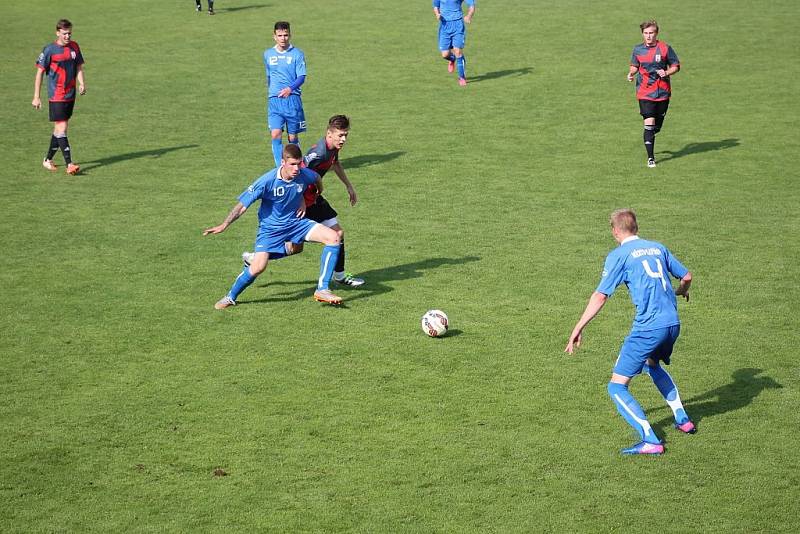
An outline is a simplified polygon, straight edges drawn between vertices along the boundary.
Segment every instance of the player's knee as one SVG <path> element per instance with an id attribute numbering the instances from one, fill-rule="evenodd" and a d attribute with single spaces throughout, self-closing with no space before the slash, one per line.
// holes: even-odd
<path id="1" fill-rule="evenodd" d="M 329 229 L 330 231 L 326 232 L 324 244 L 329 245 L 339 245 L 341 241 L 340 238 L 339 233 L 333 230 Z"/>
<path id="2" fill-rule="evenodd" d="M 335 230 L 335 231 L 340 242 L 342 242 L 344 238 L 344 233 L 343 229 L 339 228 L 341 229 Z"/>
<path id="3" fill-rule="evenodd" d="M 300 253 L 303 251 L 303 243 L 297 243 L 287 242 L 285 245 L 286 255 L 292 255 Z"/>

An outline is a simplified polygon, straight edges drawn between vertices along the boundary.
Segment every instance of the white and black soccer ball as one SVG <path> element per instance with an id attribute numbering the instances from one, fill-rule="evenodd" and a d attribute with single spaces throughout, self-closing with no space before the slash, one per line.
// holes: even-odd
<path id="1" fill-rule="evenodd" d="M 443 335 L 447 332 L 449 325 L 449 321 L 447 316 L 442 310 L 428 310 L 423 316 L 421 320 L 421 326 L 424 333 L 431 337 L 439 337 Z"/>

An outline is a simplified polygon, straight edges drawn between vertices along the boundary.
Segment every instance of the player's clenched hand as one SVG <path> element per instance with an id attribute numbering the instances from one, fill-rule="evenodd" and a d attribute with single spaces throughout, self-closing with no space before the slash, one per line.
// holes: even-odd
<path id="1" fill-rule="evenodd" d="M 41 100 L 39 96 L 33 98 L 32 103 L 33 108 L 38 110 L 39 109 L 41 108 Z"/>
<path id="2" fill-rule="evenodd" d="M 86 91 L 85 85 L 81 84 L 79 86 L 79 94 L 81 95 L 85 95 Z"/>
<path id="3" fill-rule="evenodd" d="M 581 331 L 576 332 L 574 330 L 570 337 L 568 343 L 564 351 L 569 354 L 573 354 L 576 349 L 580 347 L 581 341 Z"/>
<path id="4" fill-rule="evenodd" d="M 204 236 L 211 234 L 218 234 L 224 231 L 227 227 L 227 225 L 223 223 L 223 224 L 218 225 L 204 230 L 203 235 Z"/>
<path id="5" fill-rule="evenodd" d="M 292 90 L 290 87 L 285 87 L 276 95 L 280 98 L 286 98 L 291 94 Z"/>
<path id="6" fill-rule="evenodd" d="M 357 203 L 357 195 L 353 187 L 348 187 L 347 190 L 349 195 L 349 199 L 352 207 L 353 206 Z"/>
<path id="7" fill-rule="evenodd" d="M 688 289 L 683 290 L 679 288 L 675 291 L 675 295 L 678 296 L 682 296 L 688 303 L 689 299 L 689 293 Z"/>
<path id="8" fill-rule="evenodd" d="M 630 82 L 632 82 L 634 79 L 634 74 L 632 73 L 628 73 L 627 77 L 627 81 Z"/>

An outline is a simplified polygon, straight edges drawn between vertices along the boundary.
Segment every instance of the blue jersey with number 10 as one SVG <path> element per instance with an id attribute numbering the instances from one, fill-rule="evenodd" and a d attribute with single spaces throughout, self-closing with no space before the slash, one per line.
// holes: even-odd
<path id="1" fill-rule="evenodd" d="M 304 190 L 310 185 L 315 183 L 319 177 L 318 173 L 304 168 L 300 169 L 300 173 L 291 181 L 282 180 L 278 175 L 279 167 L 261 176 L 246 189 L 239 197 L 239 201 L 247 208 L 260 198 L 261 202 L 258 214 L 260 228 L 285 226 L 297 219 L 296 213 L 302 199 Z"/>
<path id="2" fill-rule="evenodd" d="M 469 6 L 475 6 L 475 0 L 433 0 L 432 5 L 434 8 L 438 8 L 441 16 L 443 20 L 448 21 L 460 20 L 463 18 L 462 3 L 465 3 Z"/>
<path id="3" fill-rule="evenodd" d="M 631 299 L 637 311 L 631 331 L 646 331 L 680 324 L 677 311 L 677 302 L 669 275 L 681 279 L 689 272 L 671 253 L 664 245 L 634 236 L 623 241 L 620 246 L 607 255 L 601 281 L 596 291 L 611 297 L 616 287 L 623 283 L 628 287 Z"/>
<path id="4" fill-rule="evenodd" d="M 288 49 L 282 52 L 277 50 L 277 46 L 265 50 L 263 58 L 268 82 L 268 97 L 276 97 L 281 90 L 292 85 L 298 77 L 306 75 L 306 66 L 304 54 L 300 49 L 290 45 Z M 299 88 L 292 90 L 292 94 L 301 95 L 301 89 Z"/>

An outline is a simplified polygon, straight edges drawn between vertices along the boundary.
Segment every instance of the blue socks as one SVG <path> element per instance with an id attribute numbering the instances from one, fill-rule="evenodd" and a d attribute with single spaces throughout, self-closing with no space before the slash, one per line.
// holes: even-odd
<path id="1" fill-rule="evenodd" d="M 689 418 L 684 409 L 676 386 L 668 372 L 659 365 L 652 367 L 645 365 L 644 370 L 652 379 L 661 394 L 672 410 L 677 424 L 682 424 L 688 422 Z"/>
<path id="2" fill-rule="evenodd" d="M 235 302 L 237 298 L 257 277 L 250 274 L 249 267 L 245 266 L 241 274 L 237 278 L 229 291 L 228 296 Z"/>
<path id="3" fill-rule="evenodd" d="M 660 441 L 647 420 L 643 410 L 639 404 L 628 390 L 628 386 L 612 382 L 608 383 L 608 391 L 611 398 L 615 404 L 619 413 L 639 435 L 642 441 L 654 444 L 660 444 Z"/>
<path id="4" fill-rule="evenodd" d="M 466 78 L 465 71 L 465 58 L 463 55 L 460 57 L 456 58 L 456 63 L 458 75 L 459 78 Z"/>
<path id="5" fill-rule="evenodd" d="M 279 139 L 272 139 L 272 150 L 275 162 L 276 167 L 280 167 L 282 156 L 282 151 L 283 147 L 282 145 L 282 141 L 279 137 Z"/>
<path id="6" fill-rule="evenodd" d="M 320 277 L 319 275 L 317 290 L 325 290 L 329 289 L 329 285 L 333 274 L 334 268 L 338 259 L 340 245 L 326 245 L 322 251 L 320 261 Z"/>

